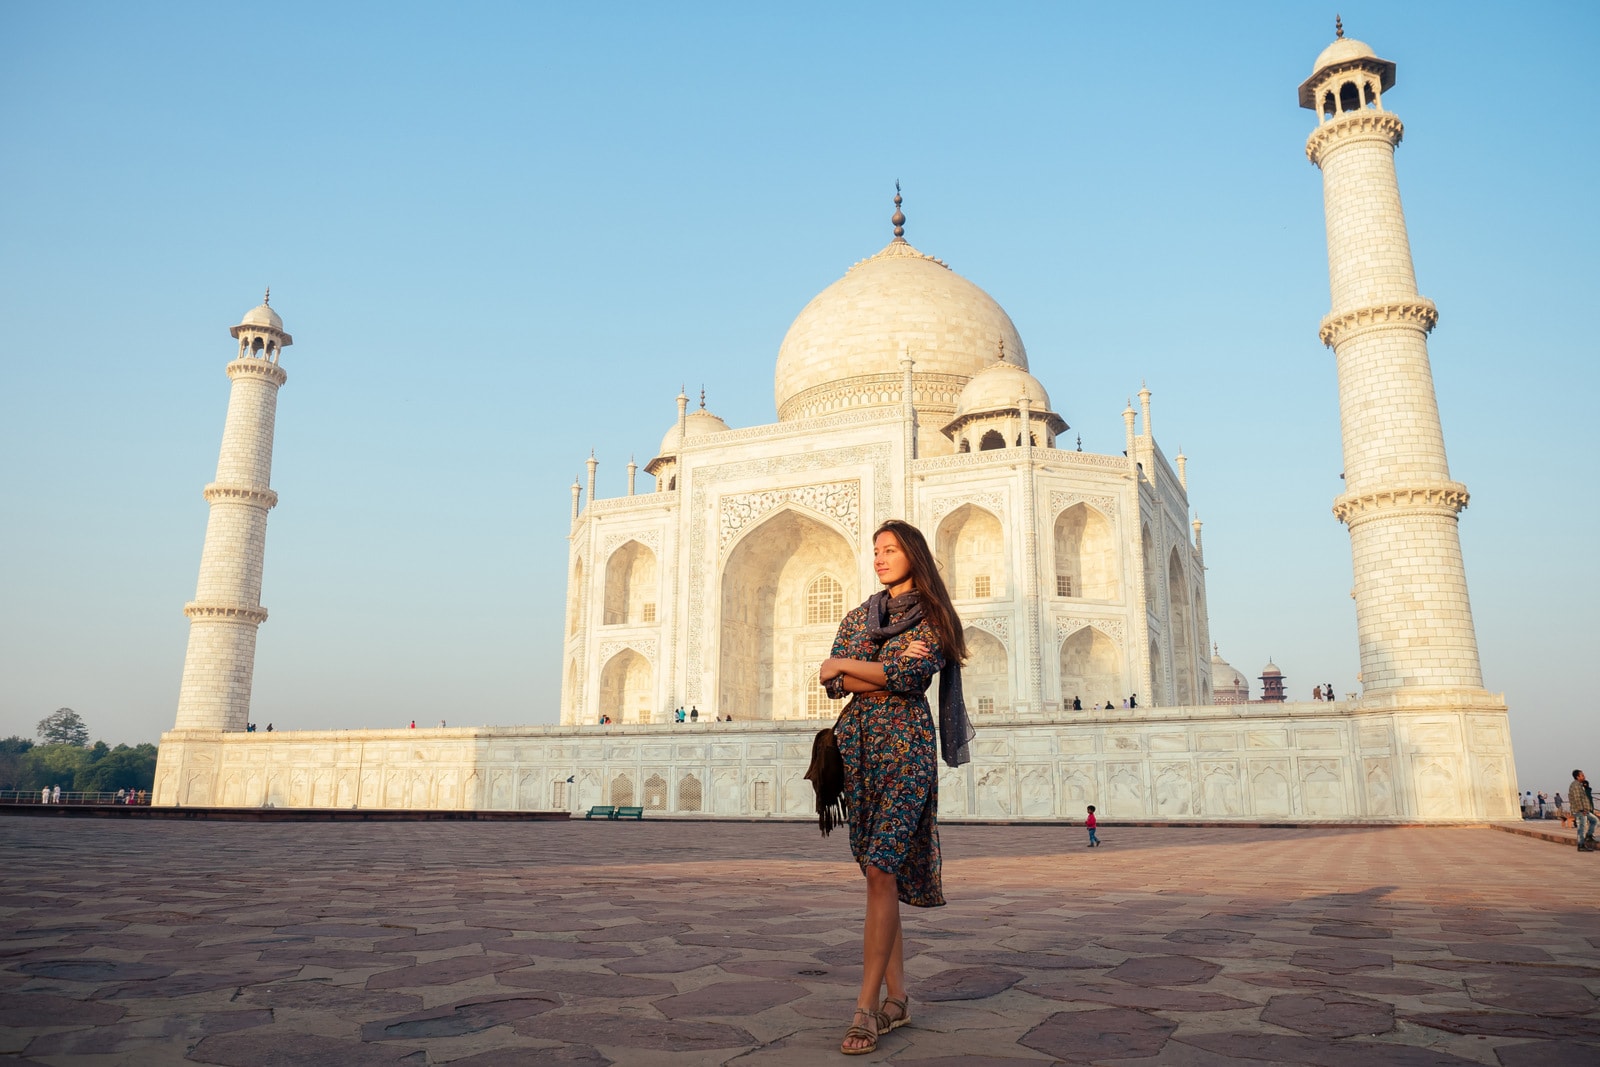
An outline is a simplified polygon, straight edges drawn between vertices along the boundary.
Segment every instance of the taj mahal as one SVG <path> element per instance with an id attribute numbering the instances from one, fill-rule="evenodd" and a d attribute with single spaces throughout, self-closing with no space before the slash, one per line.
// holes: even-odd
<path id="1" fill-rule="evenodd" d="M 641 492 L 630 461 L 625 496 L 596 499 L 596 458 L 572 490 L 558 726 L 247 732 L 263 569 L 276 403 L 292 338 L 268 300 L 232 328 L 231 392 L 197 587 L 175 725 L 162 739 L 154 798 L 161 805 L 580 810 L 594 804 L 641 805 L 649 816 L 806 817 L 813 807 L 805 772 L 814 731 L 840 712 L 816 678 L 841 616 L 873 590 L 871 532 L 887 518 L 906 518 L 928 534 L 966 631 L 965 696 L 978 732 L 970 765 L 940 769 L 941 817 L 1042 820 L 1078 817 L 1089 802 L 1111 819 L 1462 821 L 1513 817 L 1516 788 L 1505 699 L 1484 690 L 1457 529 L 1469 493 L 1448 471 L 1427 346 L 1438 312 L 1417 290 L 1393 158 L 1404 127 L 1385 104 L 1397 67 L 1340 30 L 1297 93 L 1316 120 L 1304 150 L 1323 178 L 1332 311 L 1316 327 L 1337 365 L 1346 490 L 1332 505 L 1351 538 L 1362 692 L 1334 702 L 1251 701 L 1241 675 L 1212 652 L 1201 527 L 1188 493 L 1185 455 L 1164 452 L 1154 433 L 1151 390 L 1141 382 L 1122 413 L 1125 451 L 1109 456 L 1081 451 L 1007 312 L 976 283 L 912 244 L 897 188 L 889 242 L 811 299 L 791 324 L 775 358 L 775 423 L 735 428 L 681 392 Z"/>

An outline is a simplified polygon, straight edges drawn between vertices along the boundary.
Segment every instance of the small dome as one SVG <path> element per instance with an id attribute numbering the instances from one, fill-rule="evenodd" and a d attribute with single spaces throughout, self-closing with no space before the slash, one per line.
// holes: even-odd
<path id="1" fill-rule="evenodd" d="M 775 372 L 775 398 L 780 421 L 802 416 L 804 394 L 827 387 L 844 387 L 854 379 L 861 385 L 856 403 L 879 404 L 884 382 L 899 383 L 903 353 L 915 361 L 914 375 L 921 381 L 934 381 L 946 375 L 960 385 L 992 363 L 998 346 L 1003 342 L 1007 358 L 1026 370 L 1027 353 L 1011 319 L 991 296 L 941 262 L 897 238 L 877 254 L 859 263 L 810 301 L 792 323 L 780 347 Z"/>
<path id="2" fill-rule="evenodd" d="M 268 304 L 264 303 L 248 311 L 240 322 L 239 326 L 260 326 L 282 331 L 283 327 L 283 320 Z"/>
<path id="3" fill-rule="evenodd" d="M 729 426 L 717 416 L 702 408 L 688 413 L 685 424 L 686 436 L 691 439 L 729 430 Z M 679 426 L 675 421 L 662 440 L 658 456 L 676 455 L 680 447 Z"/>
<path id="4" fill-rule="evenodd" d="M 1043 385 L 1026 370 L 1007 360 L 996 361 L 972 377 L 962 391 L 957 401 L 955 414 L 957 419 L 975 413 L 1018 408 L 1020 396 L 1027 395 L 1035 412 L 1050 411 L 1050 399 Z"/>
<path id="5" fill-rule="evenodd" d="M 1274 664 L 1270 662 L 1262 669 L 1262 675 L 1281 675 L 1282 673 L 1280 669 Z"/>
<path id="6" fill-rule="evenodd" d="M 1361 59 L 1377 59 L 1376 54 L 1366 43 L 1352 38 L 1341 37 L 1337 39 L 1321 52 L 1314 63 L 1312 70 L 1313 75 L 1329 66 Z"/>

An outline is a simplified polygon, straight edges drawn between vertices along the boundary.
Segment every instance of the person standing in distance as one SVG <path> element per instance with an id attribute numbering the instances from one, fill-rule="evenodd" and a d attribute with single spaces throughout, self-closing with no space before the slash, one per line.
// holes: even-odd
<path id="1" fill-rule="evenodd" d="M 1568 803 L 1574 818 L 1578 851 L 1596 851 L 1595 836 L 1597 817 L 1594 808 L 1591 791 L 1583 770 L 1573 770 L 1573 783 L 1569 788 Z"/>
<path id="2" fill-rule="evenodd" d="M 846 615 L 818 676 L 832 699 L 853 695 L 834 728 L 843 767 L 851 852 L 866 878 L 867 897 L 863 936 L 863 977 L 854 1013 L 840 1050 L 848 1056 L 876 1051 L 880 1034 L 911 1022 L 905 975 L 900 903 L 921 907 L 943 906 L 941 856 L 936 823 L 938 770 L 932 716 L 925 694 L 935 673 L 941 672 L 939 750 L 950 767 L 967 763 L 972 730 L 961 698 L 960 662 L 967 656 L 962 627 L 923 534 L 909 523 L 890 519 L 873 534 L 874 568 L 883 589 Z"/>

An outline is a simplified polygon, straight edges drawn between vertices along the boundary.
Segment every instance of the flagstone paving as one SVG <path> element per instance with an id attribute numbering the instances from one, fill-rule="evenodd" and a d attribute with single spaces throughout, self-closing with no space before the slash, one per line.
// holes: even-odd
<path id="1" fill-rule="evenodd" d="M 858 943 L 864 887 L 843 839 L 797 823 L 363 823 L 263 824 L 14 819 L 0 819 L 0 1056 L 22 1064 L 409 1065 L 797 1065 L 835 1062 L 860 975 Z M 905 913 L 913 1019 L 860 1061 L 923 1067 L 1019 1067 L 1050 1062 L 1195 1067 L 1283 1063 L 1410 1067 L 1600 1063 L 1600 915 L 1591 896 L 1600 856 L 1483 828 L 1105 828 L 1106 848 L 1085 850 L 1080 827 L 945 825 L 945 908 Z"/>

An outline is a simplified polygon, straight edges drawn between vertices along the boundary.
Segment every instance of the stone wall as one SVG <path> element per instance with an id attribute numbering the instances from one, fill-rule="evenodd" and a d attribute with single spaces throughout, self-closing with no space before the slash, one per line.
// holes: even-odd
<path id="1" fill-rule="evenodd" d="M 1105 819 L 1401 821 L 1457 821 L 1515 817 L 1515 783 L 1504 703 L 1441 700 L 1437 704 L 1262 704 L 1088 712 L 1073 718 L 981 720 L 971 765 L 940 769 L 940 815 L 948 819 L 1080 819 L 1091 802 Z M 256 733 L 175 730 L 162 738 L 154 803 L 165 805 L 571 810 L 612 803 L 642 804 L 652 816 L 810 816 L 811 786 L 803 780 L 816 723 L 800 722 L 503 727 Z"/>

